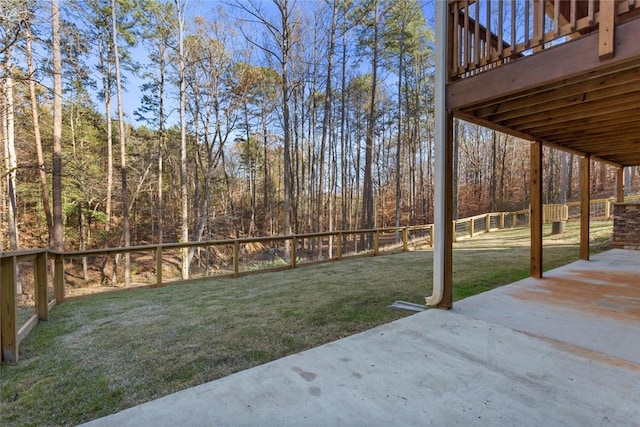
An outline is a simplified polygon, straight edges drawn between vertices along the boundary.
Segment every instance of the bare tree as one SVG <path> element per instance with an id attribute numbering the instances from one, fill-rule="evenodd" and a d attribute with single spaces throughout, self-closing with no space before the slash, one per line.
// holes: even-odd
<path id="1" fill-rule="evenodd" d="M 120 157 L 122 204 L 122 211 L 123 221 L 122 232 L 124 247 L 130 247 L 130 233 L 127 176 L 126 145 L 126 140 L 124 114 L 122 100 L 122 90 L 120 64 L 118 45 L 118 35 L 116 15 L 117 0 L 111 0 L 111 18 L 113 43 L 115 66 L 118 119 L 119 129 Z M 125 262 L 124 271 L 124 286 L 130 286 L 130 253 L 124 253 Z"/>
<path id="2" fill-rule="evenodd" d="M 179 86 L 179 105 L 180 147 L 180 177 L 181 199 L 181 239 L 184 243 L 189 241 L 189 215 L 187 179 L 187 155 L 186 116 L 185 118 L 186 104 L 185 96 L 186 90 L 186 84 L 185 71 L 186 67 L 185 58 L 185 45 L 184 41 L 185 35 L 185 11 L 187 0 L 175 0 L 177 24 L 178 64 Z M 189 252 L 188 248 L 182 248 L 182 279 L 189 279 Z"/>
<path id="3" fill-rule="evenodd" d="M 253 0 L 235 1 L 236 6 L 250 16 L 253 22 L 264 26 L 275 45 L 273 49 L 266 45 L 261 45 L 245 34 L 247 40 L 276 60 L 280 68 L 280 81 L 283 127 L 284 136 L 283 141 L 284 218 L 284 235 L 290 235 L 292 230 L 291 204 L 292 200 L 291 141 L 291 117 L 289 105 L 291 94 L 289 62 L 293 48 L 296 43 L 294 35 L 298 23 L 294 14 L 295 0 L 273 0 L 279 18 L 277 23 L 272 22 L 265 15 L 260 5 Z M 287 239 L 285 249 L 285 258 L 289 258 L 290 252 L 289 242 Z"/>
<path id="4" fill-rule="evenodd" d="M 60 251 L 64 250 L 64 240 L 62 204 L 62 91 L 62 72 L 60 38 L 60 12 L 58 0 L 52 0 L 51 6 L 52 26 L 52 54 L 53 60 L 52 65 L 54 85 L 53 90 L 53 147 L 52 170 L 52 192 L 53 214 L 53 246 L 55 250 Z"/>
<path id="5" fill-rule="evenodd" d="M 372 32 L 372 37 L 370 41 L 370 47 L 372 56 L 371 63 L 372 75 L 371 82 L 370 99 L 366 137 L 365 160 L 363 188 L 363 200 L 361 222 L 361 227 L 365 229 L 375 228 L 374 192 L 373 187 L 373 167 L 375 151 L 375 143 L 374 138 L 375 134 L 376 112 L 376 99 L 379 43 L 380 8 L 377 0 L 373 0 L 372 9 L 372 16 L 368 24 Z"/>
<path id="6" fill-rule="evenodd" d="M 319 177 L 317 206 L 318 226 L 319 226 L 318 233 L 323 231 L 325 193 L 329 198 L 329 203 L 331 203 L 331 192 L 325 192 L 325 185 L 324 179 L 325 175 L 324 168 L 326 147 L 330 132 L 329 125 L 332 112 L 332 101 L 331 97 L 332 93 L 332 80 L 333 62 L 335 50 L 335 42 L 337 26 L 338 8 L 338 0 L 333 0 L 330 6 L 331 14 L 331 23 L 329 31 L 329 43 L 327 55 L 326 82 L 325 86 L 323 116 L 321 141 L 319 157 Z M 322 248 L 320 245 L 319 250 L 319 256 L 321 259 Z M 331 216 L 333 214 L 330 210 L 327 215 Z M 331 251 L 331 243 L 328 250 Z"/>
<path id="7" fill-rule="evenodd" d="M 41 188 L 41 193 L 42 201 L 48 233 L 49 245 L 52 245 L 53 224 L 45 166 L 42 146 L 38 106 L 38 102 L 36 94 L 35 71 L 33 62 L 31 22 L 29 18 L 25 19 L 26 39 L 26 49 L 28 70 L 29 90 L 34 136 Z"/>

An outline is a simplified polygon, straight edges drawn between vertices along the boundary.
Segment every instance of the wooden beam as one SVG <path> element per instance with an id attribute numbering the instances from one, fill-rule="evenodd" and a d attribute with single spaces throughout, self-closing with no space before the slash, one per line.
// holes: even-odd
<path id="1" fill-rule="evenodd" d="M 616 55 L 612 58 L 602 61 L 597 57 L 598 45 L 598 33 L 591 34 L 527 57 L 520 58 L 510 63 L 472 77 L 459 80 L 450 84 L 447 93 L 447 108 L 455 110 L 489 101 L 499 95 L 504 96 L 604 68 L 617 66 L 636 59 L 640 56 L 640 44 L 636 38 L 640 31 L 640 20 L 636 19 L 617 26 L 615 31 Z"/>
<path id="2" fill-rule="evenodd" d="M 547 85 L 537 89 L 525 91 L 517 96 L 509 99 L 502 97 L 477 109 L 476 115 L 480 117 L 486 117 L 491 120 L 502 121 L 533 114 L 546 113 L 550 110 L 564 108 L 568 105 L 583 104 L 626 94 L 640 90 L 640 70 L 637 65 L 640 61 L 633 63 L 629 68 L 617 69 L 610 73 L 597 74 L 584 76 L 577 78 L 563 80 L 552 86 Z M 608 91 L 618 91 L 612 94 Z"/>
<path id="3" fill-rule="evenodd" d="M 65 297 L 64 282 L 64 259 L 62 253 L 56 253 L 54 260 L 54 294 L 58 305 L 62 303 Z"/>
<path id="4" fill-rule="evenodd" d="M 599 49 L 598 49 L 600 61 L 608 60 L 614 56 L 614 43 L 616 6 L 614 1 L 600 1 L 599 28 Z"/>
<path id="5" fill-rule="evenodd" d="M 617 171 L 616 184 L 616 200 L 619 204 L 624 202 L 624 167 L 620 167 Z"/>
<path id="6" fill-rule="evenodd" d="M 589 244 L 590 222 L 590 169 L 591 159 L 588 155 L 581 159 L 580 178 L 581 200 L 580 231 L 580 258 L 584 260 L 589 260 Z"/>
<path id="7" fill-rule="evenodd" d="M 18 345 L 17 306 L 16 281 L 17 279 L 17 261 L 15 256 L 0 257 L 0 320 L 1 361 L 16 362 L 18 359 Z"/>
<path id="8" fill-rule="evenodd" d="M 542 145 L 541 141 L 536 141 L 531 144 L 531 176 L 530 180 L 531 208 L 530 217 L 531 249 L 530 272 L 531 276 L 537 278 L 541 278 L 543 269 L 542 219 L 542 193 L 543 165 L 542 160 L 543 156 Z"/>
<path id="9" fill-rule="evenodd" d="M 572 133 L 584 129 L 597 129 L 602 126 L 611 125 L 613 126 L 627 123 L 637 125 L 637 118 L 640 112 L 640 106 L 636 104 L 624 110 L 618 111 L 621 114 L 615 114 L 615 110 L 608 114 L 605 113 L 596 115 L 585 114 L 583 118 L 565 120 L 553 121 L 549 124 L 533 126 L 528 123 L 515 129 L 534 135 L 539 135 L 539 132 L 553 132 L 558 131 L 565 132 L 570 124 Z"/>
<path id="10" fill-rule="evenodd" d="M 48 282 L 47 268 L 48 260 L 47 252 L 45 251 L 37 255 L 34 265 L 35 269 L 35 273 L 34 277 L 35 281 L 34 286 L 36 290 L 35 294 L 36 296 L 36 306 L 39 320 L 48 320 Z"/>
<path id="11" fill-rule="evenodd" d="M 442 203 L 444 203 L 444 224 L 452 224 L 453 219 L 453 138 L 454 116 L 449 110 L 446 115 L 446 140 L 444 158 L 445 163 L 443 180 L 444 192 Z M 453 227 L 444 226 L 443 229 L 443 239 L 445 243 L 442 248 L 443 278 L 443 297 L 441 302 L 435 307 L 443 309 L 448 309 L 452 308 L 453 298 Z"/>
<path id="12" fill-rule="evenodd" d="M 560 123 L 564 123 L 571 120 L 578 120 L 585 118 L 623 112 L 639 108 L 638 105 L 638 99 L 640 99 L 640 92 L 638 92 L 637 98 L 625 97 L 622 101 L 614 97 L 609 99 L 598 102 L 589 102 L 581 104 L 572 104 L 571 108 L 566 107 L 531 115 L 524 115 L 512 120 L 501 122 L 502 125 L 523 131 L 528 131 L 542 126 Z"/>
<path id="13" fill-rule="evenodd" d="M 576 134 L 581 137 L 586 136 L 602 137 L 604 133 L 611 134 L 618 133 L 622 134 L 632 132 L 634 128 L 638 129 L 638 122 L 631 117 L 626 117 L 622 118 L 608 118 L 605 120 L 598 120 L 597 118 L 584 120 L 585 123 L 575 124 L 571 126 L 565 124 L 564 128 L 556 128 L 542 132 L 537 132 L 532 135 L 542 139 L 547 139 L 558 142 L 565 141 L 572 141 L 577 139 Z"/>
<path id="14" fill-rule="evenodd" d="M 163 276 L 162 272 L 163 262 L 163 250 L 161 245 L 159 245 L 156 249 L 156 287 L 161 287 L 163 283 Z"/>

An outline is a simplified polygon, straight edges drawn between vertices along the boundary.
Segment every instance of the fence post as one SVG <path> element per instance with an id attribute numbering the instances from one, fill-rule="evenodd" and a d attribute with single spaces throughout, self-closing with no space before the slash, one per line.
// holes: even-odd
<path id="1" fill-rule="evenodd" d="M 295 234 L 291 239 L 291 255 L 290 264 L 291 268 L 296 268 L 297 262 L 297 237 Z M 318 239 L 321 245 L 322 240 L 321 238 Z"/>
<path id="2" fill-rule="evenodd" d="M 433 242 L 434 236 L 434 227 L 435 226 L 431 225 L 429 227 L 429 244 L 432 249 L 434 245 L 434 240 Z M 454 228 L 454 233 L 455 231 L 455 226 Z M 455 232 L 454 234 L 454 239 L 455 237 Z"/>
<path id="3" fill-rule="evenodd" d="M 485 233 L 489 233 L 490 232 L 491 224 L 491 214 L 487 213 L 486 216 Z"/>
<path id="4" fill-rule="evenodd" d="M 158 246 L 156 249 L 156 287 L 158 287 L 162 286 L 163 280 L 162 268 L 163 264 L 163 251 L 162 246 Z"/>
<path id="5" fill-rule="evenodd" d="M 373 255 L 376 256 L 379 254 L 379 232 L 376 230 L 374 233 L 374 248 Z"/>
<path id="6" fill-rule="evenodd" d="M 239 244 L 238 240 L 235 240 L 233 246 L 233 278 L 238 277 L 239 271 Z"/>
<path id="7" fill-rule="evenodd" d="M 501 230 L 505 228 L 505 214 L 506 213 L 502 212 L 500 214 L 500 220 L 499 227 Z"/>
<path id="8" fill-rule="evenodd" d="M 35 265 L 35 273 L 34 277 L 35 281 L 34 285 L 35 291 L 36 305 L 38 317 L 41 320 L 48 320 L 48 300 L 47 277 L 47 252 L 43 251 L 36 256 Z"/>
<path id="9" fill-rule="evenodd" d="M 0 310 L 0 331 L 1 353 L 1 359 L 10 362 L 16 362 L 18 358 L 18 336 L 17 313 L 16 309 L 17 303 L 16 287 L 17 271 L 17 261 L 15 256 L 9 256 L 0 259 L 0 299 L 1 303 Z"/>
<path id="10" fill-rule="evenodd" d="M 408 228 L 406 227 L 404 227 L 402 232 L 403 246 L 403 250 L 404 252 L 408 251 Z"/>
<path id="11" fill-rule="evenodd" d="M 54 263 L 54 294 L 56 299 L 56 303 L 61 304 L 64 299 L 64 261 L 62 253 L 56 253 Z"/>
<path id="12" fill-rule="evenodd" d="M 340 260 L 342 257 L 342 239 L 343 237 L 342 232 L 339 232 L 337 236 L 338 237 L 336 243 L 336 259 Z"/>
<path id="13" fill-rule="evenodd" d="M 517 215 L 514 211 L 514 213 L 512 213 L 512 224 L 511 228 L 516 228 L 517 224 Z"/>
<path id="14" fill-rule="evenodd" d="M 610 202 L 608 199 L 605 203 L 605 216 L 606 220 L 609 220 L 610 218 Z"/>
<path id="15" fill-rule="evenodd" d="M 469 233 L 470 237 L 474 237 L 474 221 L 473 216 L 469 221 Z"/>

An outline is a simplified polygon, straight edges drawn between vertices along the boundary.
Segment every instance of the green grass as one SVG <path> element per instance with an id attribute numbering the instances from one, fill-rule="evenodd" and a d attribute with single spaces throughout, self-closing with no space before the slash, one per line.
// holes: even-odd
<path id="1" fill-rule="evenodd" d="M 155 398 L 211 380 L 398 319 L 408 313 L 386 309 L 397 299 L 423 304 L 425 296 L 431 294 L 432 251 L 425 250 L 375 257 L 366 257 L 315 265 L 292 270 L 251 275 L 235 279 L 204 280 L 156 289 L 140 289 L 66 302 L 52 310 L 49 321 L 40 323 L 20 346 L 20 363 L 1 365 L 0 425 L 71 425 L 97 418 Z M 528 276 L 529 248 L 528 229 L 519 229 L 481 235 L 455 244 L 454 261 L 454 299 L 460 299 Z M 561 237 L 545 236 L 545 267 L 552 268 L 578 259 L 577 224 L 568 224 L 567 233 Z M 594 223 L 591 230 L 596 251 L 607 247 L 611 223 Z"/>

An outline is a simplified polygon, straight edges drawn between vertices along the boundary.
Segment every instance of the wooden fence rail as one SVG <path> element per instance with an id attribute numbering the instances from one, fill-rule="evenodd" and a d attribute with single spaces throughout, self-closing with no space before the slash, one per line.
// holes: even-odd
<path id="1" fill-rule="evenodd" d="M 343 247 L 345 239 L 350 236 L 371 236 L 372 246 L 364 254 L 374 256 L 380 254 L 380 235 L 387 233 L 397 233 L 401 238 L 400 244 L 403 251 L 408 251 L 410 232 L 427 232 L 426 243 L 433 245 L 433 224 L 403 227 L 391 227 L 366 230 L 356 230 L 301 234 L 285 236 L 273 236 L 218 240 L 198 242 L 172 243 L 78 251 L 57 252 L 52 250 L 40 250 L 5 252 L 0 252 L 0 344 L 2 361 L 14 362 L 19 359 L 19 344 L 40 320 L 48 320 L 49 311 L 54 305 L 62 303 L 65 299 L 65 261 L 80 258 L 146 252 L 152 253 L 155 257 L 155 283 L 140 287 L 158 287 L 170 283 L 163 280 L 163 255 L 166 251 L 187 248 L 208 248 L 216 246 L 232 247 L 232 273 L 224 276 L 237 277 L 254 272 L 240 272 L 240 252 L 243 245 L 258 243 L 288 242 L 290 252 L 288 265 L 258 271 L 272 271 L 284 268 L 296 268 L 298 264 L 297 250 L 299 241 L 327 237 L 335 240 L 335 251 L 329 254 L 329 260 L 339 260 L 351 255 L 344 254 Z M 33 283 L 35 303 L 34 313 L 21 325 L 18 319 L 19 306 L 17 292 L 19 279 L 18 264 L 32 263 L 33 267 Z M 49 289 L 48 259 L 53 259 L 53 289 Z M 307 265 L 315 263 L 310 261 Z M 54 297 L 49 299 L 50 294 Z"/>
<path id="2" fill-rule="evenodd" d="M 0 252 L 0 345 L 2 361 L 17 361 L 19 344 L 40 320 L 47 320 L 52 307 L 65 301 L 65 261 L 84 257 L 111 256 L 118 254 L 148 252 L 155 257 L 155 281 L 139 287 L 157 287 L 182 281 L 168 282 L 163 277 L 163 256 L 170 250 L 192 248 L 231 247 L 231 273 L 215 277 L 238 277 L 246 274 L 299 267 L 299 242 L 311 239 L 329 238 L 328 259 L 303 263 L 308 265 L 355 256 L 378 256 L 381 250 L 380 244 L 382 235 L 392 233 L 396 234 L 397 246 L 403 251 L 409 251 L 410 233 L 421 233 L 425 235 L 421 239 L 432 247 L 434 235 L 433 224 L 400 227 L 390 227 L 365 230 L 332 231 L 284 236 L 257 237 L 196 242 L 171 243 L 129 247 L 60 252 L 49 250 L 39 250 L 8 252 Z M 519 211 L 489 213 L 453 221 L 454 239 L 466 236 L 471 237 L 481 232 L 487 233 L 493 230 L 529 225 L 529 209 Z M 288 244 L 290 252 L 287 265 L 256 271 L 240 271 L 241 248 L 251 243 L 275 243 Z M 18 264 L 31 263 L 33 270 L 34 312 L 21 326 L 18 321 Z M 366 235 L 372 244 L 363 252 L 352 255 L 345 253 L 345 245 L 349 237 L 354 239 L 359 235 L 363 241 Z M 610 219 L 610 205 L 615 199 L 591 200 L 593 206 L 605 205 L 603 219 Z M 48 263 L 53 259 L 53 287 L 49 289 Z M 571 218 L 571 207 L 580 204 L 571 202 L 566 205 Z M 640 200 L 640 196 L 631 196 L 625 200 Z"/>

